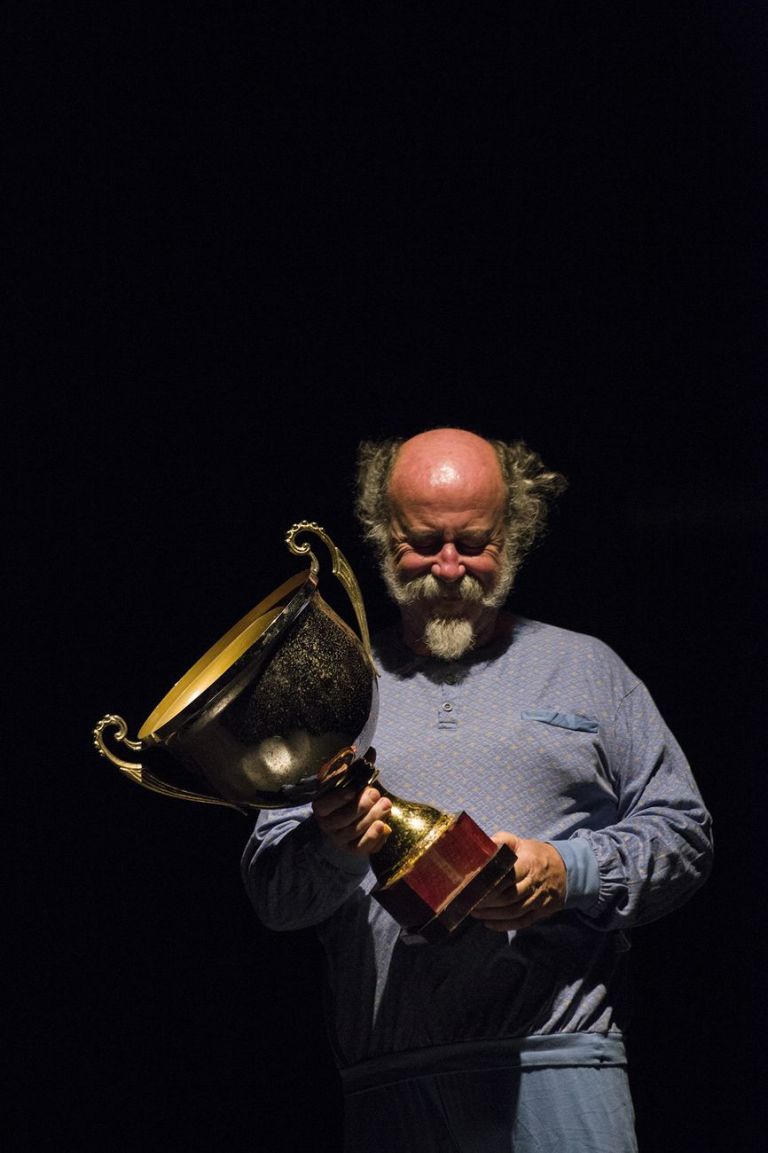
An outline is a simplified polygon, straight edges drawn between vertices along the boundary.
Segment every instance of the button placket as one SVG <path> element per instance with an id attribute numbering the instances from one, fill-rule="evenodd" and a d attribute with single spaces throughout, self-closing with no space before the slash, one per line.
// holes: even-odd
<path id="1" fill-rule="evenodd" d="M 448 671 L 438 687 L 439 696 L 438 717 L 438 728 L 457 728 L 459 711 L 459 679 L 457 673 Z"/>

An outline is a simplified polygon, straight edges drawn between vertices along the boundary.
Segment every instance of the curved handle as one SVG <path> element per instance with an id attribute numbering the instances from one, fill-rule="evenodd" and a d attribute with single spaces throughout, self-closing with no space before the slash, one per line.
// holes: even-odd
<path id="1" fill-rule="evenodd" d="M 317 578 L 319 571 L 319 563 L 308 542 L 298 543 L 296 538 L 299 533 L 311 533 L 319 537 L 326 546 L 331 556 L 333 573 L 342 585 L 352 605 L 358 625 L 364 649 L 372 666 L 373 662 L 369 632 L 362 594 L 357 580 L 349 563 L 322 527 L 315 522 L 303 521 L 294 524 L 287 532 L 285 540 L 291 552 L 297 555 L 309 555 L 312 575 Z"/>
<path id="2" fill-rule="evenodd" d="M 240 807 L 222 798 L 195 793 L 169 784 L 145 769 L 140 763 L 127 761 L 118 756 L 106 746 L 104 739 L 104 729 L 115 728 L 114 739 L 122 743 L 129 749 L 138 751 L 145 747 L 141 741 L 127 739 L 127 724 L 123 718 L 114 714 L 107 714 L 98 723 L 93 731 L 93 743 L 100 754 L 112 762 L 127 776 L 136 783 L 154 792 L 166 796 L 189 801 L 232 808 L 245 812 Z"/>
<path id="3" fill-rule="evenodd" d="M 114 714 L 107 714 L 98 723 L 93 731 L 93 742 L 99 754 L 108 759 L 138 783 L 141 783 L 142 767 L 140 763 L 123 760 L 107 747 L 104 741 L 104 728 L 115 728 L 114 739 L 125 744 L 127 748 L 138 751 L 143 747 L 141 741 L 134 741 L 127 738 L 127 724 L 123 718 Z"/>

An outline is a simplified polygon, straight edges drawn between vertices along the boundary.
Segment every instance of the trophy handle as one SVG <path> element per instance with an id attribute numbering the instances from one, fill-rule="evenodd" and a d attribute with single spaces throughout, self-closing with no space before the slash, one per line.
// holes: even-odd
<path id="1" fill-rule="evenodd" d="M 117 730 L 113 737 L 118 741 L 122 742 L 130 749 L 139 751 L 142 747 L 142 742 L 127 739 L 127 724 L 122 717 L 112 714 L 107 714 L 98 723 L 93 731 L 93 742 L 99 753 L 116 765 L 136 782 L 141 783 L 142 768 L 140 764 L 123 760 L 104 744 L 104 729 L 113 727 Z"/>
<path id="2" fill-rule="evenodd" d="M 320 538 L 326 546 L 331 556 L 333 573 L 342 585 L 352 605 L 365 651 L 372 666 L 373 660 L 368 625 L 361 591 L 357 580 L 349 563 L 322 527 L 315 522 L 301 521 L 293 525 L 286 534 L 285 541 L 291 552 L 297 555 L 309 554 L 312 576 L 316 578 L 319 573 L 319 563 L 308 542 L 298 543 L 296 538 L 299 533 L 312 533 Z"/>
<path id="3" fill-rule="evenodd" d="M 139 763 L 124 760 L 107 747 L 104 740 L 104 729 L 115 728 L 114 738 L 131 750 L 140 751 L 144 746 L 142 742 L 127 739 L 127 724 L 121 716 L 107 713 L 98 723 L 93 731 L 93 742 L 99 753 L 118 767 L 122 773 L 138 784 L 152 791 L 162 795 L 200 803 L 216 805 L 243 810 L 222 798 L 195 793 L 169 784 L 149 771 Z"/>

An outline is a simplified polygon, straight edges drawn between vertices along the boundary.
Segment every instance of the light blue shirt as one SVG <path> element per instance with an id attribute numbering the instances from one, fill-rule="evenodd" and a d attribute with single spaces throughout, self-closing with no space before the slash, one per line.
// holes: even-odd
<path id="1" fill-rule="evenodd" d="M 327 957 L 328 1014 L 340 1068 L 402 1060 L 407 1053 L 455 1053 L 455 1046 L 497 1045 L 520 1054 L 521 1063 L 538 1063 L 537 1054 L 557 1052 L 562 1063 L 593 1064 L 615 1059 L 625 1018 L 624 974 L 629 928 L 671 912 L 707 878 L 711 860 L 710 819 L 682 752 L 660 716 L 647 690 L 607 646 L 590 637 L 518 617 L 510 634 L 456 663 L 415 656 L 392 630 L 377 640 L 376 657 L 380 670 L 380 716 L 374 739 L 382 783 L 391 792 L 453 813 L 464 809 L 488 834 L 501 830 L 554 843 L 567 865 L 566 910 L 517 933 L 496 933 L 469 919 L 445 942 L 421 946 L 404 944 L 397 923 L 368 895 L 376 881 L 366 861 L 337 849 L 319 833 L 308 807 L 262 812 L 243 856 L 243 878 L 260 919 L 272 929 L 292 929 L 315 925 Z"/>

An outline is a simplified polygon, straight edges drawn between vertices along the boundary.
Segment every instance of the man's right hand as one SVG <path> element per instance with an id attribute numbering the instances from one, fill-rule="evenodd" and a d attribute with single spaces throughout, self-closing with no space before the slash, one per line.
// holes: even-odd
<path id="1" fill-rule="evenodd" d="M 321 795 L 312 804 L 314 817 L 322 832 L 340 849 L 361 856 L 367 856 L 381 849 L 392 829 L 386 823 L 386 817 L 391 808 L 391 802 L 370 785 L 359 792 L 349 787 Z"/>

